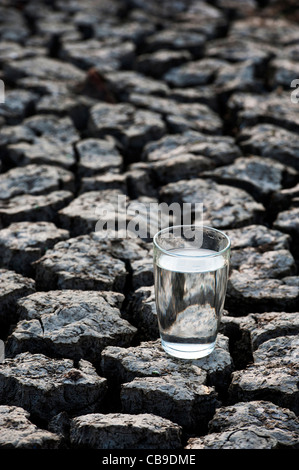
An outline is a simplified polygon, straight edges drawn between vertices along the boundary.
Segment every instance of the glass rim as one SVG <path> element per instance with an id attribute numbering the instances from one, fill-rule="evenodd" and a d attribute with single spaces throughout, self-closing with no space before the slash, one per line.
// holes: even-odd
<path id="1" fill-rule="evenodd" d="M 210 226 L 193 224 L 187 225 L 178 225 L 167 227 L 159 231 L 154 235 L 153 239 L 153 243 L 156 248 L 160 251 L 169 256 L 185 258 L 192 258 L 197 259 L 220 256 L 230 249 L 231 245 L 230 237 L 220 230 Z M 221 234 L 225 238 L 227 242 L 227 246 L 218 252 L 217 253 L 202 255 L 191 255 L 189 256 L 184 254 L 174 253 L 169 250 L 164 249 L 158 244 L 157 240 L 158 236 L 165 232 L 178 228 L 182 228 L 184 227 L 186 228 L 191 227 L 204 229 L 208 229 Z"/>

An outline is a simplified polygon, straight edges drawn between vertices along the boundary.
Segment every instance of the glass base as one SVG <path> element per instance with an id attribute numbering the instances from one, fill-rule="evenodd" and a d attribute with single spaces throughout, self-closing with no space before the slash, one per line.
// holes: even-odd
<path id="1" fill-rule="evenodd" d="M 172 356 L 183 359 L 198 359 L 207 356 L 212 353 L 215 347 L 216 341 L 211 343 L 199 344 L 193 344 L 173 342 L 167 342 L 161 339 L 162 346 L 165 352 Z"/>

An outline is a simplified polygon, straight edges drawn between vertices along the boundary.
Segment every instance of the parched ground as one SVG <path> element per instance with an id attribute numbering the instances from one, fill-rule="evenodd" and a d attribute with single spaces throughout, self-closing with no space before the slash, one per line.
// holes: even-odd
<path id="1" fill-rule="evenodd" d="M 298 237 L 299 233 L 299 97 L 294 80 L 299 80 L 299 6 L 293 0 L 83 0 L 0 0 L 0 78 L 5 86 L 5 102 L 0 104 L 0 337 L 5 346 L 0 365 L 0 448 L 196 449 L 290 449 L 299 447 L 299 393 L 298 389 L 299 315 Z M 160 347 L 153 286 L 152 243 L 150 238 L 107 237 L 97 222 L 107 207 L 117 209 L 120 196 L 126 201 L 118 213 L 121 226 L 134 222 L 134 211 L 140 209 L 140 227 L 147 227 L 147 203 L 203 203 L 205 223 L 226 231 L 232 242 L 231 265 L 226 301 L 216 347 L 211 356 L 195 361 L 181 361 L 166 355 Z"/>

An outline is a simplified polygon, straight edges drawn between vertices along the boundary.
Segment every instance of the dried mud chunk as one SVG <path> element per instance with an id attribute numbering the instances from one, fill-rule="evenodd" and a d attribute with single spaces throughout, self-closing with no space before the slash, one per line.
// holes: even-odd
<path id="1" fill-rule="evenodd" d="M 4 229 L 0 230 L 0 248 L 2 255 L 0 263 L 2 266 L 27 276 L 33 275 L 33 271 L 31 264 L 43 255 L 47 249 L 52 248 L 58 241 L 69 238 L 69 232 L 65 230 L 57 228 L 52 222 L 28 222 L 24 221 L 15 223 Z"/>
<path id="2" fill-rule="evenodd" d="M 289 250 L 282 249 L 280 250 L 269 250 L 261 253 L 257 248 L 249 247 L 231 251 L 230 265 L 233 270 L 238 270 L 240 274 L 246 275 L 249 277 L 257 279 L 271 279 L 275 278 L 277 279 L 296 274 L 296 265 L 293 257 Z"/>
<path id="3" fill-rule="evenodd" d="M 111 250 L 104 241 L 92 235 L 83 235 L 64 241 L 58 243 L 41 258 L 33 264 L 36 269 L 36 281 L 40 289 L 47 291 L 53 289 L 109 290 L 123 291 L 127 274 L 124 262 L 111 254 Z"/>
<path id="4" fill-rule="evenodd" d="M 230 309 L 230 313 L 236 316 L 241 316 L 253 311 L 261 312 L 270 311 L 293 310 L 298 305 L 299 293 L 299 286 L 288 281 L 293 277 L 278 279 L 261 279 L 252 277 L 233 269 L 228 280 L 226 300 L 226 306 Z"/>
<path id="5" fill-rule="evenodd" d="M 22 121 L 34 107 L 34 106 L 38 99 L 38 95 L 26 90 L 10 90 L 5 93 L 5 103 L 2 103 L 0 109 L 0 117 L 4 118 L 6 123 L 10 125 L 15 125 L 21 123 Z"/>
<path id="6" fill-rule="evenodd" d="M 211 386 L 222 389 L 221 384 L 226 384 L 232 369 L 231 358 L 228 351 L 228 339 L 221 334 L 218 334 L 216 346 L 212 354 L 207 357 L 193 361 L 187 361 L 177 360 L 166 354 L 162 348 L 160 340 L 143 342 L 139 346 L 127 348 L 108 347 L 103 350 L 102 354 L 101 364 L 104 375 L 118 383 L 129 382 L 135 378 L 140 377 L 161 377 L 168 376 L 185 378 L 187 382 L 195 380 L 199 384 L 205 384 L 208 375 Z"/>
<path id="7" fill-rule="evenodd" d="M 129 96 L 129 101 L 137 107 L 146 108 L 153 112 L 160 113 L 165 119 L 171 132 L 174 133 L 179 133 L 191 130 L 212 134 L 221 134 L 222 130 L 222 121 L 218 114 L 204 104 L 200 103 L 181 103 L 171 99 L 163 97 L 156 97 L 133 93 Z"/>
<path id="8" fill-rule="evenodd" d="M 8 41 L 13 41 L 22 44 L 30 35 L 30 31 L 28 27 L 27 23 L 21 12 L 16 9 L 7 7 L 2 4 L 0 12 L 0 34 L 1 40 Z"/>
<path id="9" fill-rule="evenodd" d="M 71 444 L 75 447 L 83 447 L 99 449 L 175 449 L 181 447 L 181 427 L 178 425 L 166 419 L 150 414 L 144 413 L 136 415 L 131 415 L 123 413 L 112 413 L 104 414 L 94 413 L 72 419 L 70 436 Z"/>
<path id="10" fill-rule="evenodd" d="M 18 299 L 25 296 L 35 292 L 35 281 L 32 279 L 23 276 L 10 270 L 4 269 L 0 269 L 0 315 L 0 320 L 1 324 L 6 325 L 13 323 L 16 319 L 16 303 Z"/>
<path id="11" fill-rule="evenodd" d="M 149 37 L 145 42 L 145 50 L 148 52 L 154 52 L 163 49 L 167 49 L 176 51 L 185 50 L 189 52 L 196 57 L 202 57 L 204 49 L 205 39 L 204 35 L 195 31 L 185 31 L 181 29 L 179 32 L 172 29 L 164 29 L 163 31 L 159 31 L 149 36 Z"/>
<path id="12" fill-rule="evenodd" d="M 40 195 L 45 194 L 62 189 L 66 191 L 72 191 L 74 187 L 74 177 L 72 173 L 65 169 L 58 167 L 47 165 L 30 164 L 23 167 L 14 168 L 0 175 L 0 185 L 1 199 L 9 199 L 22 194 Z"/>
<path id="13" fill-rule="evenodd" d="M 142 341 L 151 340 L 156 340 L 159 336 L 159 332 L 156 308 L 155 300 L 154 285 L 149 286 L 143 286 L 134 291 L 134 292 L 127 308 L 127 316 L 138 329 L 137 334 L 141 339 Z"/>
<path id="14" fill-rule="evenodd" d="M 257 41 L 260 43 L 267 43 L 273 45 L 286 45 L 298 42 L 298 36 L 299 28 L 296 23 L 283 18 L 262 18 L 258 16 L 254 16 L 247 18 L 238 20 L 233 22 L 230 31 L 230 36 L 233 37 L 244 40 L 252 40 Z"/>
<path id="15" fill-rule="evenodd" d="M 168 203 L 176 202 L 181 203 L 203 203 L 203 219 L 206 225 L 218 226 L 220 228 L 230 228 L 239 227 L 243 225 L 255 223 L 264 212 L 264 207 L 258 203 L 243 189 L 235 188 L 231 186 L 218 184 L 210 180 L 197 178 L 190 180 L 182 180 L 162 187 L 160 193 L 162 200 Z"/>
<path id="16" fill-rule="evenodd" d="M 267 251 L 284 249 L 288 250 L 290 247 L 291 236 L 275 229 L 270 229 L 263 225 L 251 225 L 244 227 L 225 231 L 230 238 L 232 250 L 237 249 L 241 249 L 249 247 L 257 248 L 260 252 Z"/>
<path id="17" fill-rule="evenodd" d="M 0 200 L 0 227 L 2 228 L 12 223 L 22 221 L 29 221 L 33 222 L 38 221 L 52 221 L 56 218 L 58 210 L 70 203 L 73 198 L 73 194 L 68 191 L 53 191 L 46 195 L 19 195 L 7 200 Z"/>
<path id="18" fill-rule="evenodd" d="M 101 138 L 110 135 L 115 137 L 127 148 L 131 148 L 135 149 L 142 148 L 147 141 L 155 140 L 162 137 L 165 133 L 165 125 L 162 119 L 158 113 L 154 113 L 146 110 L 136 110 L 131 104 L 118 104 L 100 103 L 92 107 L 90 115 L 89 130 L 93 136 Z"/>
<path id="19" fill-rule="evenodd" d="M 279 230 L 283 232 L 289 233 L 292 236 L 297 236 L 299 232 L 299 208 L 297 207 L 293 207 L 288 210 L 280 212 L 277 217 L 273 224 L 274 227 Z"/>
<path id="20" fill-rule="evenodd" d="M 106 72 L 118 69 L 125 66 L 126 67 L 130 66 L 135 54 L 135 47 L 133 43 L 129 41 L 125 41 L 121 43 L 117 40 L 113 38 L 107 42 L 92 38 L 77 42 L 67 42 L 65 41 L 61 48 L 60 55 L 61 60 L 70 62 L 70 66 L 85 70 L 95 67 L 102 71 Z"/>
<path id="21" fill-rule="evenodd" d="M 180 154 L 160 161 L 150 162 L 148 165 L 148 170 L 154 172 L 160 184 L 165 184 L 183 179 L 187 179 L 196 176 L 200 176 L 202 172 L 215 168 L 212 160 L 198 155 L 190 154 Z"/>
<path id="22" fill-rule="evenodd" d="M 201 176 L 205 177 L 209 177 L 223 184 L 230 184 L 245 189 L 255 197 L 256 200 L 272 194 L 282 189 L 285 178 L 293 179 L 297 178 L 297 173 L 294 169 L 287 167 L 276 161 L 271 159 L 265 159 L 261 157 L 251 156 L 249 157 L 243 157 L 236 159 L 234 163 L 230 165 L 221 167 L 211 171 L 204 171 Z"/>
<path id="23" fill-rule="evenodd" d="M 215 58 L 233 63 L 241 62 L 249 60 L 261 66 L 278 52 L 278 48 L 264 45 L 262 46 L 253 41 L 247 40 L 246 41 L 236 38 L 228 36 L 227 38 L 216 39 L 209 42 L 206 47 L 206 57 Z"/>
<path id="24" fill-rule="evenodd" d="M 270 401 L 274 403 L 278 406 L 288 408 L 296 414 L 299 412 L 298 405 L 298 389 L 297 385 L 298 377 L 298 367 L 295 365 L 267 363 L 262 363 L 252 365 L 241 371 L 233 372 L 231 384 L 229 388 L 229 396 L 231 401 L 245 401 L 245 402 L 262 399 Z"/>
<path id="25" fill-rule="evenodd" d="M 221 331 L 228 336 L 234 337 L 231 344 L 231 350 L 236 368 L 240 369 L 245 367 L 249 362 L 253 362 L 253 352 L 263 343 L 271 339 L 283 336 L 290 336 L 298 334 L 298 313 L 290 312 L 278 312 L 253 313 L 240 317 L 234 317 L 227 315 L 222 316 Z"/>
<path id="26" fill-rule="evenodd" d="M 155 25 L 150 22 L 150 21 L 142 23 L 130 18 L 126 21 L 122 22 L 118 24 L 101 24 L 95 23 L 93 26 L 93 30 L 95 38 L 102 40 L 110 40 L 115 39 L 117 42 L 122 43 L 125 41 L 131 41 L 136 45 L 140 44 L 145 36 L 149 35 L 155 31 Z"/>
<path id="27" fill-rule="evenodd" d="M 142 412 L 155 414 L 170 420 L 188 429 L 203 429 L 209 420 L 218 404 L 216 391 L 211 387 L 193 382 L 186 383 L 185 378 L 166 376 L 164 377 L 153 377 L 137 378 L 132 381 L 121 386 L 121 395 L 122 411 L 126 413 L 138 414 Z"/>
<path id="28" fill-rule="evenodd" d="M 286 408 L 281 407 L 274 404 L 269 401 L 261 400 L 252 400 L 254 401 L 237 403 L 233 405 L 218 408 L 209 424 L 209 433 L 205 436 L 198 438 L 190 438 L 185 449 L 207 449 L 228 448 L 241 449 L 246 448 L 250 449 L 267 448 L 298 448 L 299 424 L 295 413 Z"/>
<path id="29" fill-rule="evenodd" d="M 127 101 L 128 97 L 133 93 L 150 96 L 167 96 L 170 90 L 166 83 L 164 81 L 155 79 L 145 76 L 139 72 L 126 70 L 127 71 L 121 71 L 106 73 L 105 75 L 105 79 L 114 96 L 116 96 L 119 101 Z"/>
<path id="30" fill-rule="evenodd" d="M 41 136 L 55 142 L 64 144 L 64 145 L 76 143 L 79 139 L 79 134 L 76 129 L 70 117 L 66 116 L 62 117 L 58 117 L 55 115 L 50 114 L 44 115 L 38 115 L 38 114 L 27 118 L 24 122 L 24 125 L 34 132 L 37 136 Z"/>
<path id="31" fill-rule="evenodd" d="M 112 167 L 112 172 L 106 172 L 102 174 L 98 174 L 87 177 L 82 177 L 80 186 L 79 195 L 80 197 L 83 193 L 90 192 L 94 192 L 110 190 L 116 190 L 124 194 L 126 194 L 128 190 L 127 181 L 127 175 L 123 173 L 114 173 Z"/>
<path id="32" fill-rule="evenodd" d="M 116 231 L 118 226 L 114 226 L 120 223 L 120 218 L 126 216 L 125 207 L 126 209 L 127 197 L 121 190 L 110 190 L 97 191 L 91 191 L 83 192 L 68 205 L 59 212 L 59 216 L 60 222 L 64 228 L 68 229 L 75 236 L 89 233 L 99 229 L 97 222 L 102 220 L 107 222 L 107 226 L 109 220 L 114 223 L 113 227 Z M 112 213 L 111 211 L 112 205 L 115 209 Z M 82 187 L 83 190 L 86 183 Z"/>
<path id="33" fill-rule="evenodd" d="M 200 60 L 196 61 L 189 62 L 185 64 L 175 67 L 167 72 L 163 77 L 166 82 L 170 85 L 174 87 L 190 87 L 206 85 L 213 81 L 217 73 L 220 69 L 228 64 L 227 62 L 222 60 L 210 58 L 205 58 Z"/>
<path id="34" fill-rule="evenodd" d="M 39 428 L 29 420 L 30 414 L 20 407 L 3 405 L 0 408 L 0 429 L 1 427 L 0 436 L 0 449 L 59 449 L 61 438 L 56 434 Z"/>
<path id="35" fill-rule="evenodd" d="M 52 357 L 70 358 L 75 360 L 84 359 L 94 363 L 99 362 L 102 349 L 108 345 L 129 346 L 136 332 L 136 328 L 127 321 L 121 318 L 120 310 L 116 305 L 119 301 L 120 294 L 83 291 L 54 291 L 39 293 L 34 296 L 28 296 L 17 305 L 22 318 L 7 339 L 6 348 L 6 357 L 12 357 L 22 352 L 29 351 L 33 353 L 42 353 Z"/>
<path id="36" fill-rule="evenodd" d="M 74 367 L 73 361 L 66 359 L 51 359 L 41 354 L 31 354 L 27 352 L 10 359 L 5 359 L 0 366 L 0 403 L 6 402 L 10 405 L 19 406 L 30 412 L 34 416 L 46 420 L 65 410 L 72 416 L 83 412 L 93 412 L 97 410 L 106 392 L 106 379 L 99 376 L 89 362 L 81 360 L 77 368 Z"/>
<path id="37" fill-rule="evenodd" d="M 33 57 L 35 58 L 11 61 L 4 65 L 4 76 L 7 80 L 18 81 L 18 79 L 29 76 L 32 77 L 36 77 L 40 79 L 44 79 L 61 80 L 67 82 L 83 81 L 86 75 L 79 69 L 71 64 L 65 62 L 63 63 L 59 60 L 53 58 L 43 57 Z"/>
<path id="38" fill-rule="evenodd" d="M 212 136 L 193 131 L 188 131 L 181 134 L 168 135 L 154 142 L 150 142 L 144 147 L 143 154 L 143 159 L 150 162 L 156 162 L 162 165 L 162 161 L 174 158 L 178 158 L 182 155 L 193 155 L 210 159 L 213 166 L 233 163 L 236 158 L 241 156 L 240 150 L 235 144 L 234 139 L 227 136 Z"/>
<path id="39" fill-rule="evenodd" d="M 143 73 L 148 74 L 152 76 L 157 78 L 162 76 L 170 69 L 180 65 L 192 59 L 192 57 L 189 51 L 175 51 L 166 49 L 162 49 L 152 53 L 143 54 L 139 56 L 136 61 L 136 66 L 137 70 Z"/>
<path id="40" fill-rule="evenodd" d="M 33 143 L 21 142 L 7 146 L 7 155 L 10 161 L 19 166 L 23 165 L 34 164 L 60 165 L 67 169 L 71 167 L 75 164 L 75 155 L 72 146 L 63 144 L 56 141 L 41 137 L 41 138 L 36 137 Z"/>
<path id="41" fill-rule="evenodd" d="M 287 130 L 297 132 L 299 128 L 299 121 L 297 104 L 291 102 L 290 92 L 283 92 L 279 90 L 265 95 L 252 93 L 234 93 L 228 102 L 228 106 L 231 118 L 235 121 L 240 129 L 244 129 L 244 127 L 251 127 L 258 124 L 266 123 L 281 127 Z M 291 79 L 288 83 L 288 88 L 290 87 Z M 244 132 L 246 133 L 246 128 Z"/>
<path id="42" fill-rule="evenodd" d="M 74 236 L 89 233 L 95 231 L 98 236 L 104 239 L 117 237 L 121 238 L 125 237 L 136 238 L 139 236 L 146 239 L 150 233 L 155 231 L 157 225 L 150 210 L 153 203 L 157 204 L 157 199 L 144 197 L 143 196 L 131 201 L 121 189 L 105 189 L 97 191 L 92 191 L 89 185 L 89 191 L 84 192 L 72 201 L 70 205 L 59 211 L 59 216 L 62 226 L 68 229 Z M 121 176 L 116 179 L 112 178 L 112 182 L 117 183 L 122 187 L 126 182 Z M 105 186 L 105 179 L 98 177 L 93 183 Z M 87 183 L 86 178 L 81 189 L 87 189 Z M 106 179 L 107 187 L 108 183 Z"/>
<path id="43" fill-rule="evenodd" d="M 263 81 L 257 76 L 256 69 L 256 65 L 254 61 L 248 60 L 249 61 L 229 64 L 220 69 L 215 79 L 214 84 L 216 92 L 222 100 L 226 100 L 231 93 L 238 92 L 245 92 L 249 91 L 256 92 L 256 90 L 263 90 Z"/>
<path id="44" fill-rule="evenodd" d="M 297 363 L 297 359 L 299 342 L 299 334 L 296 335 L 280 336 L 273 338 L 263 342 L 253 353 L 253 357 L 255 364 L 276 363 L 274 364 L 281 365 L 285 364 L 288 366 L 292 366 L 292 365 L 296 367 Z"/>
<path id="45" fill-rule="evenodd" d="M 198 449 L 273 449 L 277 448 L 277 443 L 276 439 L 268 434 L 268 432 L 261 430 L 260 427 L 250 425 L 244 429 L 224 431 L 220 433 L 214 433 L 208 434 L 202 437 L 194 438 L 190 438 L 185 449 L 189 450 Z"/>
<path id="46" fill-rule="evenodd" d="M 299 168 L 299 147 L 297 133 L 289 131 L 280 127 L 270 124 L 259 124 L 249 128 L 245 128 L 240 132 L 238 137 L 240 146 L 244 152 L 254 155 L 259 155 L 263 157 L 268 157 L 277 160 L 283 164 L 291 166 L 298 170 Z"/>
<path id="47" fill-rule="evenodd" d="M 80 175 L 85 176 L 89 176 L 107 171 L 119 171 L 123 164 L 122 158 L 113 141 L 102 139 L 85 138 L 76 144 L 76 149 L 79 155 L 78 170 Z"/>

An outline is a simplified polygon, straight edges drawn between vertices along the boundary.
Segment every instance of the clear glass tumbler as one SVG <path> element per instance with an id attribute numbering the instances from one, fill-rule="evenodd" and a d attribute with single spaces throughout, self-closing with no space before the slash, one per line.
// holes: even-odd
<path id="1" fill-rule="evenodd" d="M 183 225 L 166 228 L 160 231 L 153 238 L 154 252 L 154 265 L 155 295 L 159 328 L 162 346 L 167 353 L 178 358 L 191 359 L 197 359 L 208 355 L 214 350 L 225 299 L 229 269 L 230 241 L 227 235 L 220 231 L 211 227 L 196 225 Z"/>

